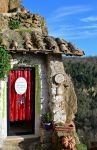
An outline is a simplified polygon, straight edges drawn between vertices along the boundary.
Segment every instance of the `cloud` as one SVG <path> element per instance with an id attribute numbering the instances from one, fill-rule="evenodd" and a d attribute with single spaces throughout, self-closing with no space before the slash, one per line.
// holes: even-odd
<path id="1" fill-rule="evenodd" d="M 93 9 L 89 6 L 81 5 L 77 5 L 75 6 L 66 6 L 68 7 L 64 6 L 66 7 L 61 7 L 54 11 L 53 14 L 48 20 L 49 22 L 53 21 L 51 22 L 59 21 L 61 21 L 59 20 L 64 18 L 64 17 L 76 14 L 86 12 L 91 10 Z"/>
<path id="2" fill-rule="evenodd" d="M 81 32 L 83 31 L 73 34 L 69 35 L 68 34 L 66 38 L 72 40 L 77 39 L 75 40 L 82 39 L 86 39 L 93 38 L 97 38 L 97 30 L 92 31 L 92 32 L 87 30 L 85 31 Z"/>
<path id="3" fill-rule="evenodd" d="M 97 16 L 88 16 L 90 17 L 82 18 L 81 21 L 86 22 L 93 22 L 97 21 Z"/>
<path id="4" fill-rule="evenodd" d="M 83 22 L 85 18 L 80 19 L 80 16 L 86 14 L 86 12 L 91 12 L 92 9 L 93 11 L 93 7 L 84 5 L 77 5 L 73 6 L 63 7 L 59 8 L 52 13 L 53 15 L 50 16 L 47 21 L 48 21 L 49 33 L 49 34 L 54 36 L 57 37 L 63 38 L 67 40 L 72 40 L 70 41 L 80 39 L 86 39 L 94 37 L 94 38 L 97 37 L 97 26 L 96 22 L 94 25 L 93 23 L 91 24 L 88 23 L 86 26 Z M 88 19 L 86 20 L 93 20 L 93 18 L 87 17 Z"/>
<path id="5" fill-rule="evenodd" d="M 57 18 L 63 17 L 64 16 L 71 15 L 82 12 L 90 11 L 91 9 L 92 8 L 82 5 L 77 5 L 75 6 L 71 6 L 58 8 L 55 12 L 57 14 L 58 14 Z"/>
<path id="6" fill-rule="evenodd" d="M 50 35 L 52 35 L 56 37 L 65 38 L 65 40 L 72 40 L 77 39 L 75 40 L 80 39 L 87 39 L 93 37 L 95 37 L 93 38 L 97 37 L 97 26 L 96 25 L 94 26 L 79 26 L 77 27 L 73 25 L 74 26 L 70 25 L 72 26 L 68 25 L 63 26 L 65 25 L 63 25 L 59 26 L 61 25 L 57 26 L 55 27 L 57 28 L 50 28 L 50 33 L 49 31 Z"/>
<path id="7" fill-rule="evenodd" d="M 84 29 L 89 30 L 97 29 L 97 24 L 92 24 L 94 25 L 86 25 L 88 26 L 83 25 L 79 25 L 79 26 L 74 25 L 64 26 L 65 25 L 58 26 L 62 29 L 60 30 L 64 30 L 64 27 L 66 31 L 75 31 L 76 29 L 76 31 Z"/>
<path id="8" fill-rule="evenodd" d="M 96 24 L 92 25 L 89 25 L 80 27 L 80 29 L 96 29 L 97 28 L 97 24 L 95 25 Z"/>

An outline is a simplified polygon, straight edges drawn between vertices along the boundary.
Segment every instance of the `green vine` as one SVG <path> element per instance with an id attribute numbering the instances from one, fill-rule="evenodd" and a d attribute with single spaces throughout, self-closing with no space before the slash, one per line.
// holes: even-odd
<path id="1" fill-rule="evenodd" d="M 11 55 L 8 53 L 9 52 L 4 49 L 6 48 L 0 47 L 0 79 L 3 80 L 4 79 L 6 75 L 8 75 L 9 72 L 11 68 L 11 65 L 10 63 Z"/>
<path id="2" fill-rule="evenodd" d="M 36 96 L 36 102 L 38 113 L 40 113 L 40 100 L 39 102 L 40 94 L 40 77 L 39 70 L 39 66 L 37 64 L 36 69 L 36 88 L 35 86 L 36 90 L 35 88 L 36 94 L 35 98 Z"/>

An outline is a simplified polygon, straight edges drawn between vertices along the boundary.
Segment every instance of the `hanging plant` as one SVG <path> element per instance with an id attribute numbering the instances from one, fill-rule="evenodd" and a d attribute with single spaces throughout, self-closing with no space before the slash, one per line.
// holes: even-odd
<path id="1" fill-rule="evenodd" d="M 8 53 L 9 52 L 4 49 L 6 48 L 0 47 L 0 81 L 2 79 L 3 80 L 4 79 L 6 75 L 8 75 L 9 72 L 11 68 L 11 64 L 10 63 L 11 55 Z"/>

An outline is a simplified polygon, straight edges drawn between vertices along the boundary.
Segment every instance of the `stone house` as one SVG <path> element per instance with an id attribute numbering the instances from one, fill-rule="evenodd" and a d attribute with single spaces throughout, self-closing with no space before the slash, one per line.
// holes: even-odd
<path id="1" fill-rule="evenodd" d="M 7 7 L 4 10 L 0 9 L 0 38 L 2 39 L 0 43 L 0 47 L 6 47 L 6 49 L 11 55 L 11 69 L 9 73 L 5 80 L 0 80 L 0 139 L 4 140 L 10 136 L 27 135 L 31 134 L 39 138 L 40 134 L 41 116 L 46 113 L 49 109 L 52 115 L 53 121 L 56 125 L 60 126 L 60 124 L 64 126 L 72 123 L 75 114 L 77 110 L 77 100 L 73 84 L 72 84 L 70 76 L 67 75 L 64 69 L 64 63 L 63 65 L 62 55 L 71 56 L 80 56 L 84 55 L 84 52 L 76 48 L 70 43 L 62 39 L 49 36 L 44 18 L 37 14 L 32 14 L 24 8 L 20 10 L 15 12 L 11 12 L 11 8 Z"/>

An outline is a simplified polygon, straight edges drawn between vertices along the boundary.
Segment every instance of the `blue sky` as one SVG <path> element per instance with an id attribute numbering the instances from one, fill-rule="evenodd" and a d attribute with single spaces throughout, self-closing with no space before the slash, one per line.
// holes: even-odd
<path id="1" fill-rule="evenodd" d="M 21 0 L 25 7 L 33 13 L 38 13 L 43 16 L 45 17 L 48 27 L 49 31 L 49 35 L 52 35 L 56 37 L 64 38 L 64 39 L 73 43 L 79 48 L 85 51 L 87 57 L 88 56 L 92 56 L 97 55 L 97 0 Z"/>

